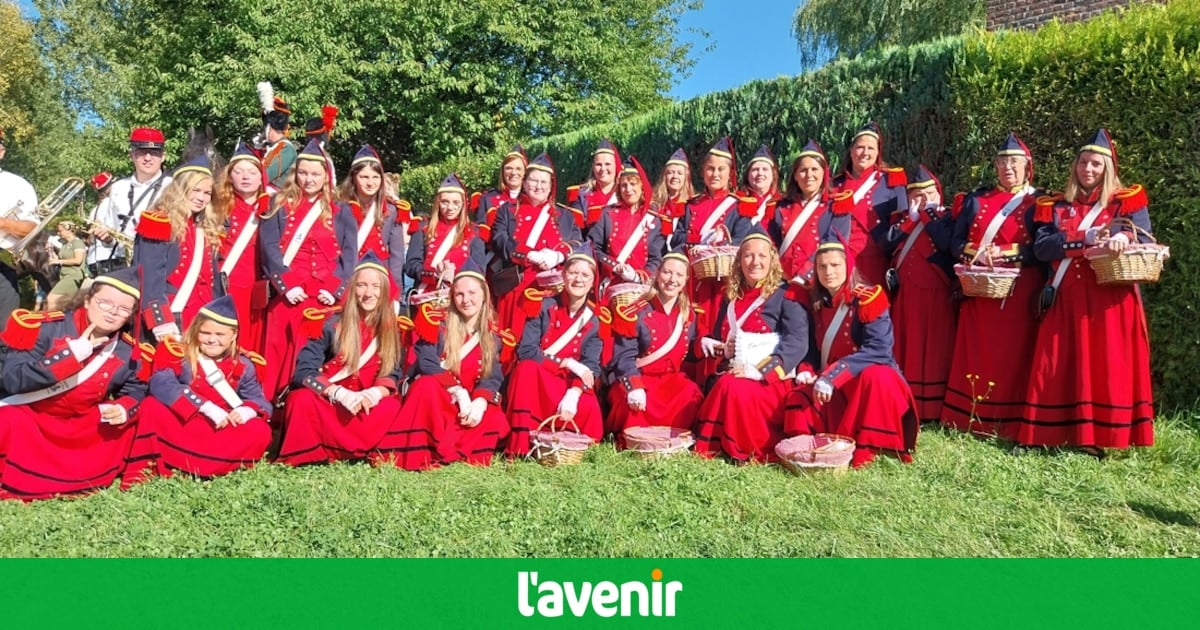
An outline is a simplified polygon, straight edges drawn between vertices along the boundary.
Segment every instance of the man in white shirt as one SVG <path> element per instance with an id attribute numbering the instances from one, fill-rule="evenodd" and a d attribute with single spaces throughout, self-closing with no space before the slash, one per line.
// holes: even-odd
<path id="1" fill-rule="evenodd" d="M 6 171 L 0 166 L 0 247 L 9 250 L 38 225 L 37 204 L 37 195 L 32 185 L 22 177 Z M 0 261 L 0 329 L 6 324 L 12 311 L 19 307 L 19 294 L 16 269 Z M 6 139 L 3 129 L 0 129 L 0 162 L 4 159 L 6 152 Z"/>
<path id="2" fill-rule="evenodd" d="M 134 237 L 137 223 L 141 213 L 152 208 L 172 179 L 163 172 L 165 138 L 160 130 L 152 128 L 135 128 L 130 135 L 130 157 L 134 167 L 134 173 L 113 183 L 108 197 L 96 207 L 91 218 L 94 224 L 90 232 L 95 238 L 87 253 L 86 261 L 89 271 L 95 276 L 126 266 L 132 254 L 126 247 L 113 238 L 112 233 L 122 234 L 130 244 Z"/>

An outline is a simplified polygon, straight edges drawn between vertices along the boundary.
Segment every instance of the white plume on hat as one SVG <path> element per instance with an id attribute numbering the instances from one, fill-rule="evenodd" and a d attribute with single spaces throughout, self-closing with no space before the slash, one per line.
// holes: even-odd
<path id="1" fill-rule="evenodd" d="M 257 90 L 262 110 L 264 114 L 271 113 L 274 109 L 274 91 L 270 82 L 263 81 L 257 84 Z"/>

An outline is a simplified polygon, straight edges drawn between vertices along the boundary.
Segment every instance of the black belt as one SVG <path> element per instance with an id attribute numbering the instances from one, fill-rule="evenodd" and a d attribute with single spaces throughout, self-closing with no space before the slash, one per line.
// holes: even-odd
<path id="1" fill-rule="evenodd" d="M 118 269 L 127 267 L 125 259 L 111 259 L 89 264 L 88 269 L 93 277 Z"/>

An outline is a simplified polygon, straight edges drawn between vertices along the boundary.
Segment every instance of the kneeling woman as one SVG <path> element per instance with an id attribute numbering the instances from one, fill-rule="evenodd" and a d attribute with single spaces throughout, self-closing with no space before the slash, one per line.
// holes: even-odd
<path id="1" fill-rule="evenodd" d="M 225 296 L 201 307 L 184 334 L 182 344 L 170 339 L 161 342 L 155 354 L 154 371 L 149 382 L 149 397 L 143 402 L 139 436 L 150 436 L 157 461 L 156 474 L 169 475 L 176 470 L 202 477 L 215 477 L 252 465 L 263 457 L 272 438 L 268 422 L 272 409 L 264 396 L 254 361 L 263 362 L 260 357 L 239 352 L 238 343 L 239 322 L 233 298 Z"/>
<path id="2" fill-rule="evenodd" d="M 790 389 L 794 371 L 810 350 L 807 317 L 800 305 L 785 296 L 782 270 L 777 252 L 766 234 L 752 232 L 742 243 L 738 252 L 738 265 L 728 281 L 722 306 L 716 314 L 715 327 L 711 336 L 700 339 L 700 349 L 706 356 L 727 358 L 719 377 L 700 408 L 696 448 L 698 453 L 710 457 L 720 452 L 735 460 L 774 461 L 774 445 L 783 437 L 784 401 Z"/>
<path id="3" fill-rule="evenodd" d="M 340 313 L 325 323 L 320 337 L 309 341 L 300 351 L 284 413 L 284 436 L 277 460 L 284 463 L 298 465 L 366 457 L 377 449 L 401 405 L 396 393 L 400 375 L 400 345 L 396 319 L 391 304 L 397 291 L 391 284 L 387 269 L 374 254 L 369 254 L 357 265 L 349 283 L 351 293 Z"/>
<path id="4" fill-rule="evenodd" d="M 594 389 L 599 380 L 602 345 L 600 326 L 595 307 L 588 299 L 595 284 L 597 266 L 589 246 L 567 256 L 564 267 L 565 288 L 558 296 L 545 298 L 539 315 L 526 322 L 517 351 L 519 361 L 509 381 L 508 413 L 512 431 L 506 451 L 510 457 L 524 456 L 530 451 L 530 433 L 546 418 L 556 415 L 565 420 L 572 420 L 581 432 L 598 441 L 603 437 L 604 426 L 598 400 Z"/>
<path id="5" fill-rule="evenodd" d="M 64 313 L 14 311 L 0 339 L 8 349 L 0 370 L 0 389 L 9 394 L 0 400 L 0 497 L 28 500 L 88 492 L 109 486 L 123 471 L 135 436 L 136 409 L 147 387 L 136 373 L 141 351 L 128 330 L 141 298 L 134 269 L 124 269 L 96 278 L 90 288 Z"/>
<path id="6" fill-rule="evenodd" d="M 784 429 L 789 435 L 831 433 L 853 438 L 857 442 L 852 464 L 857 467 L 868 463 L 882 450 L 896 453 L 902 461 L 909 462 L 916 443 L 919 422 L 913 397 L 892 356 L 893 334 L 886 295 L 881 286 L 859 284 L 849 269 L 845 247 L 839 243 L 824 243 L 819 248 L 814 262 L 819 286 L 813 301 L 816 338 L 820 340 L 822 370 L 819 377 L 803 368 L 796 380 L 802 385 L 789 396 Z"/>
<path id="7" fill-rule="evenodd" d="M 645 426 L 669 426 L 691 430 L 703 397 L 698 386 L 681 371 L 683 361 L 696 337 L 696 320 L 691 304 L 684 292 L 687 285 L 689 264 L 685 255 L 674 252 L 664 256 L 653 286 L 642 299 L 628 306 L 618 308 L 614 317 L 614 341 L 613 374 L 620 387 L 610 389 L 611 423 L 618 435 L 626 428 Z"/>
<path id="8" fill-rule="evenodd" d="M 409 470 L 421 470 L 460 461 L 475 465 L 489 465 L 499 443 L 509 432 L 508 421 L 499 406 L 503 376 L 500 361 L 502 351 L 515 345 L 511 335 L 500 335 L 495 324 L 496 317 L 484 275 L 477 264 L 467 258 L 466 266 L 456 274 L 451 289 L 453 300 L 440 326 L 426 318 L 427 308 L 422 309 L 414 316 L 427 319 L 417 324 L 418 338 L 414 345 L 416 377 L 409 388 L 404 404 L 380 450 L 384 457 L 394 457 L 397 465 Z"/>

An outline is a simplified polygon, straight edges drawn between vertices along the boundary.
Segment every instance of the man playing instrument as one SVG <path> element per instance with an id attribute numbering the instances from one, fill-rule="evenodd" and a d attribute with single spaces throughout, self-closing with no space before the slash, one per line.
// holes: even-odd
<path id="1" fill-rule="evenodd" d="M 91 218 L 92 226 L 90 233 L 95 238 L 88 251 L 86 259 L 89 271 L 93 277 L 127 265 L 131 252 L 114 237 L 114 233 L 124 235 L 128 241 L 132 242 L 140 215 L 156 203 L 161 193 L 173 179 L 162 171 L 165 141 L 162 131 L 152 128 L 135 128 L 130 135 L 130 157 L 134 167 L 134 173 L 113 183 L 108 197 L 97 206 Z"/>
<path id="2" fill-rule="evenodd" d="M 38 222 L 36 211 L 38 203 L 36 192 L 27 180 L 0 167 L 0 246 L 8 250 L 36 227 Z M 19 291 L 17 287 L 17 274 L 14 268 L 0 261 L 0 321 L 6 321 L 9 316 L 19 305 Z M 0 162 L 4 159 L 6 152 L 6 137 L 3 129 L 0 129 Z"/>

